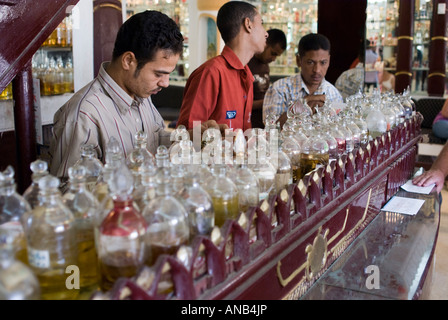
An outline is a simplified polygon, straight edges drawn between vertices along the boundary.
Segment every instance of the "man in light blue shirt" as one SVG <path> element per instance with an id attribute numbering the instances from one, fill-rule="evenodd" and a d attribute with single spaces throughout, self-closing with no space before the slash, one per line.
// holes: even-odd
<path id="1" fill-rule="evenodd" d="M 315 107 L 321 107 L 326 102 L 333 102 L 342 103 L 343 99 L 341 94 L 332 84 L 325 80 L 330 61 L 330 42 L 324 35 L 311 33 L 301 38 L 298 47 L 298 54 L 296 57 L 296 62 L 301 72 L 296 75 L 278 80 L 269 88 L 265 96 L 263 107 L 263 119 L 265 119 L 267 114 L 274 113 L 280 116 L 280 124 L 282 127 L 287 118 L 286 113 L 289 102 L 304 98 L 309 106 L 314 110 Z"/>

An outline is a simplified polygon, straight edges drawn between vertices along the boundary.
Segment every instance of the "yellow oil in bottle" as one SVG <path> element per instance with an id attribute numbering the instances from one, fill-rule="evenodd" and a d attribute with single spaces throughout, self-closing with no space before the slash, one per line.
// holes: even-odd
<path id="1" fill-rule="evenodd" d="M 220 227 L 224 224 L 227 219 L 236 219 L 238 215 L 239 211 L 239 207 L 238 194 L 228 199 L 225 199 L 221 197 L 212 197 L 212 201 L 215 213 L 215 225 Z"/>
<path id="2" fill-rule="evenodd" d="M 295 177 L 293 178 L 297 181 L 301 179 L 308 173 L 312 171 L 318 167 L 320 165 L 324 165 L 328 164 L 329 160 L 329 155 L 327 154 L 302 154 L 300 161 L 300 165 L 298 170 L 294 172 Z"/>
<path id="3" fill-rule="evenodd" d="M 84 237 L 83 241 L 78 241 L 78 265 L 80 272 L 80 287 L 82 288 L 89 287 L 96 284 L 98 280 L 98 274 L 97 253 L 94 238 L 94 233 L 93 229 L 88 231 L 84 231 Z"/>
<path id="4" fill-rule="evenodd" d="M 44 272 L 36 274 L 40 284 L 41 292 L 41 299 L 46 300 L 73 300 L 77 298 L 79 294 L 79 289 L 69 289 L 66 282 L 69 275 L 65 273 L 65 269 L 51 269 Z"/>

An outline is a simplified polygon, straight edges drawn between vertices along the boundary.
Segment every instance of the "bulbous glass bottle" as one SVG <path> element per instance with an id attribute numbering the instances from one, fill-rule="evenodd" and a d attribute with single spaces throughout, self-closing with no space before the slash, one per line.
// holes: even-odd
<path id="1" fill-rule="evenodd" d="M 189 232 L 190 229 L 187 212 L 182 204 L 175 197 L 171 191 L 171 181 L 169 168 L 160 168 L 156 176 L 156 181 L 157 185 L 156 192 L 156 197 L 150 201 L 143 211 L 143 216 L 147 223 L 148 227 L 145 236 L 145 241 L 148 251 L 146 262 L 147 265 L 152 266 L 161 254 L 174 254 L 180 246 L 188 243 L 190 237 Z"/>
<path id="2" fill-rule="evenodd" d="M 69 188 L 63 197 L 63 202 L 72 212 L 75 218 L 76 237 L 78 250 L 78 265 L 80 272 L 80 287 L 85 288 L 90 287 L 96 284 L 98 279 L 97 264 L 97 252 L 95 243 L 94 226 L 94 220 L 99 208 L 99 204 L 97 199 L 89 190 L 87 186 L 87 171 L 85 167 L 81 165 L 75 165 L 69 168 L 68 172 L 69 176 Z"/>
<path id="3" fill-rule="evenodd" d="M 99 282 L 100 288 L 104 291 L 110 290 L 117 279 L 121 277 L 133 277 L 143 265 L 146 257 L 146 250 L 144 238 L 147 228 L 147 224 L 142 215 L 133 204 L 132 192 L 134 183 L 132 174 L 130 170 L 123 161 L 121 164 L 111 175 L 108 182 L 113 203 L 113 207 L 106 216 L 99 227 L 98 244 L 97 244 L 99 267 Z"/>
<path id="4" fill-rule="evenodd" d="M 176 197 L 181 203 L 187 212 L 190 230 L 190 237 L 191 241 L 196 235 L 206 235 L 210 234 L 215 224 L 215 215 L 212 200 L 210 196 L 201 186 L 199 182 L 197 174 L 191 172 L 185 175 L 185 186 L 176 194 Z"/>
<path id="5" fill-rule="evenodd" d="M 15 257 L 16 246 L 14 245 L 15 240 L 13 236 L 0 228 L 0 300 L 40 300 L 40 286 L 37 278 L 29 267 Z"/>
<path id="6" fill-rule="evenodd" d="M 300 156 L 301 144 L 297 142 L 297 141 L 294 137 L 293 133 L 291 131 L 283 130 L 281 133 L 281 137 L 280 148 L 288 157 L 290 161 L 291 171 L 291 182 L 298 182 L 293 178 L 298 174 L 296 173 L 299 169 L 300 165 Z M 303 142 L 307 140 L 305 139 Z M 278 191 L 278 187 L 277 188 Z"/>
<path id="7" fill-rule="evenodd" d="M 239 212 L 239 200 L 238 189 L 234 182 L 226 176 L 226 166 L 215 164 L 211 166 L 212 176 L 204 183 L 204 188 L 211 196 L 215 214 L 215 225 L 221 228 L 227 219 L 237 219 Z"/>
<path id="8" fill-rule="evenodd" d="M 318 130 L 316 130 L 309 138 L 303 146 L 302 146 L 300 158 L 300 168 L 297 175 L 296 181 L 303 178 L 306 174 L 312 171 L 321 166 L 326 166 L 329 162 L 329 156 L 328 152 L 329 148 L 327 142 L 323 139 Z"/>
<path id="9" fill-rule="evenodd" d="M 14 178 L 14 170 L 12 166 L 8 166 L 3 172 L 0 172 L 0 229 L 8 233 L 13 237 L 15 246 L 17 247 L 16 254 L 16 258 L 26 264 L 28 261 L 27 257 L 26 240 L 24 230 L 24 223 L 31 210 L 31 207 L 27 201 L 16 190 L 16 186 Z"/>
<path id="10" fill-rule="evenodd" d="M 151 161 L 155 164 L 155 157 L 148 151 L 147 146 L 147 133 L 143 131 L 139 131 L 134 135 L 135 141 L 135 145 L 132 151 L 128 155 L 126 159 L 126 164 L 131 171 L 134 177 L 134 183 L 136 187 L 141 183 L 138 174 L 138 169 L 144 162 Z"/>
<path id="11" fill-rule="evenodd" d="M 39 159 L 30 164 L 30 168 L 32 172 L 32 181 L 31 185 L 27 188 L 23 194 L 23 196 L 30 205 L 32 209 L 33 208 L 38 205 L 38 196 L 39 192 L 38 183 L 39 179 L 44 176 L 49 174 L 48 170 L 48 166 L 47 162 Z"/>
<path id="12" fill-rule="evenodd" d="M 78 166 L 82 165 L 86 170 L 86 174 L 87 182 L 86 180 L 87 187 L 89 191 L 93 191 L 102 172 L 103 168 L 103 163 L 97 158 L 95 150 L 93 144 L 90 144 L 81 146 L 81 157 L 74 165 Z"/>
<path id="13" fill-rule="evenodd" d="M 39 205 L 33 209 L 30 216 L 28 216 L 25 230 L 27 241 L 28 258 L 29 264 L 39 281 L 40 285 L 42 299 L 46 299 L 51 300 L 55 299 L 59 300 L 76 299 L 80 290 L 76 290 L 77 282 L 76 277 L 73 284 L 74 288 L 69 288 L 67 284 L 67 267 L 78 265 L 78 254 L 76 237 L 75 220 L 74 216 L 71 211 L 63 202 L 61 193 L 59 189 L 60 182 L 59 179 L 51 175 L 43 176 L 39 181 L 40 197 Z"/>

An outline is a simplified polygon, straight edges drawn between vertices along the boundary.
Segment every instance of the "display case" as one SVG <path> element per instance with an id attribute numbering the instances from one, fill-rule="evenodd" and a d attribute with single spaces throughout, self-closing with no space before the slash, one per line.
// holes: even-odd
<path id="1" fill-rule="evenodd" d="M 279 29 L 286 33 L 287 39 L 287 48 L 284 53 L 280 56 L 270 65 L 272 75 L 291 75 L 298 72 L 295 60 L 295 56 L 297 52 L 297 46 L 301 37 L 312 32 L 317 33 L 317 20 L 318 22 L 317 10 L 318 0 L 293 0 L 289 1 L 273 0 L 265 0 L 254 3 L 260 10 L 263 20 L 264 25 L 266 30 L 273 29 Z"/>
<path id="2" fill-rule="evenodd" d="M 399 15 L 399 6 L 400 2 L 397 0 L 369 0 L 367 8 L 366 35 L 366 39 L 376 46 L 379 55 L 383 63 L 383 67 L 381 71 L 396 73 Z M 426 94 L 427 89 L 428 59 L 430 40 L 431 21 L 433 10 L 431 0 L 415 0 L 414 6 L 413 25 L 413 34 L 409 36 L 412 42 L 412 71 L 411 92 L 414 94 Z"/>
<path id="3" fill-rule="evenodd" d="M 176 81 L 184 81 L 189 74 L 189 64 L 188 60 L 189 56 L 189 43 L 188 39 L 189 31 L 189 23 L 188 0 L 125 0 L 126 10 L 126 17 L 128 18 L 134 14 L 147 10 L 157 10 L 164 13 L 173 19 L 179 26 L 181 32 L 184 37 L 184 46 L 183 53 L 178 63 L 175 71 L 170 75 L 170 79 Z"/>

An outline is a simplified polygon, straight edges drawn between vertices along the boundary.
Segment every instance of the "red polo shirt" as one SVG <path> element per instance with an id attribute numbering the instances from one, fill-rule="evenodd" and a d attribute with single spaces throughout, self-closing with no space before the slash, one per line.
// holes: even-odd
<path id="1" fill-rule="evenodd" d="M 189 77 L 186 84 L 180 113 L 177 125 L 184 125 L 189 129 L 193 127 L 193 121 L 199 121 L 203 122 L 210 119 L 214 120 L 219 124 L 227 124 L 229 128 L 246 130 L 251 127 L 251 114 L 253 102 L 253 84 L 254 78 L 248 66 L 243 66 L 241 62 L 230 47 L 225 46 L 221 54 L 207 61 L 197 68 Z"/>

